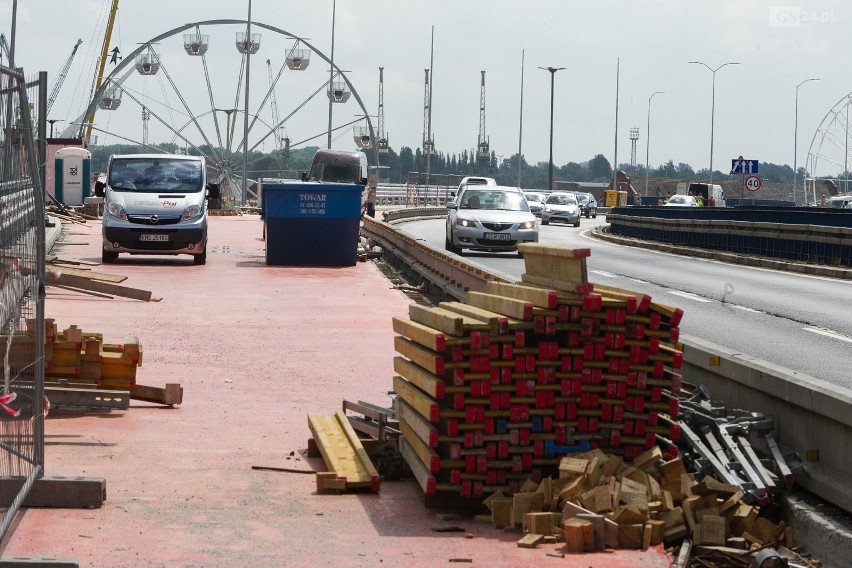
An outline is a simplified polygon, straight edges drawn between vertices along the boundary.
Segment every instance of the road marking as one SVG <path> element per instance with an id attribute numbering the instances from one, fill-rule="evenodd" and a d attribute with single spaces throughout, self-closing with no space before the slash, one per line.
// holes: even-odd
<path id="1" fill-rule="evenodd" d="M 695 301 L 703 302 L 707 303 L 712 301 L 710 300 L 691 293 L 680 291 L 668 291 L 669 294 L 677 295 L 678 296 Z"/>
<path id="2" fill-rule="evenodd" d="M 610 278 L 616 278 L 619 276 L 617 275 L 609 272 L 597 270 L 593 270 L 589 271 L 602 276 Z"/>
<path id="3" fill-rule="evenodd" d="M 803 329 L 810 332 L 829 337 L 850 343 L 852 343 L 852 338 L 849 337 L 834 331 L 826 330 L 814 327 L 804 327 Z"/>
<path id="4" fill-rule="evenodd" d="M 749 308 L 748 307 L 734 304 L 727 304 L 734 308 L 753 313 L 757 313 L 761 314 L 766 312 L 764 312 L 760 310 Z"/>

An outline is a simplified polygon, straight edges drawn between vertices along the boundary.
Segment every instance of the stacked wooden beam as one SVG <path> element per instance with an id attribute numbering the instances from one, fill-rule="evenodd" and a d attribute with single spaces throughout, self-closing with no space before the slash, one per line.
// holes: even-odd
<path id="1" fill-rule="evenodd" d="M 601 447 L 631 459 L 657 444 L 659 438 L 671 443 L 679 437 L 678 425 L 671 419 L 677 414 L 682 354 L 676 345 L 682 311 L 653 302 L 650 296 L 588 283 L 586 261 L 590 250 L 527 244 L 521 246 L 526 268 L 520 284 L 489 283 L 485 292 L 469 292 L 466 303 L 446 302 L 434 307 L 411 306 L 408 318 L 394 318 L 396 358 L 394 383 L 403 454 L 427 496 L 443 491 L 473 498 L 499 491 L 514 495 L 526 479 L 539 481 L 557 470 L 561 455 Z"/>

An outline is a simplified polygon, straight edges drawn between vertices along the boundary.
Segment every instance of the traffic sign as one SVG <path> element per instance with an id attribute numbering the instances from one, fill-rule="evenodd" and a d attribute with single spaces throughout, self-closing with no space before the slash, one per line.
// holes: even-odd
<path id="1" fill-rule="evenodd" d="M 757 176 L 748 176 L 745 180 L 745 185 L 748 190 L 754 192 L 758 191 L 762 185 L 762 180 Z"/>
<path id="2" fill-rule="evenodd" d="M 759 161 L 756 159 L 745 159 L 741 156 L 736 159 L 732 159 L 731 174 L 755 174 L 759 173 Z"/>

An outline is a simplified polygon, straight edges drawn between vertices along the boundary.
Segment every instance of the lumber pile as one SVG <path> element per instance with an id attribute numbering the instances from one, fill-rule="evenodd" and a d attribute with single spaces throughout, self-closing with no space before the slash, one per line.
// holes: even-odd
<path id="1" fill-rule="evenodd" d="M 673 545 L 687 538 L 693 545 L 743 550 L 782 543 L 791 546 L 791 529 L 782 521 L 777 524 L 760 515 L 760 509 L 743 501 L 743 493 L 738 487 L 720 482 L 709 476 L 699 479 L 688 473 L 684 464 L 678 457 L 667 461 L 659 447 L 654 447 L 629 461 L 598 449 L 561 458 L 558 477 L 544 479 L 537 483 L 528 479 L 512 497 L 496 492 L 483 501 L 490 511 L 493 524 L 497 528 L 512 527 L 525 533 L 517 546 L 536 546 L 550 537 L 564 543 L 564 551 L 576 553 L 599 551 L 609 548 L 646 549 L 660 544 Z"/>
<path id="2" fill-rule="evenodd" d="M 69 387 L 73 389 L 88 389 L 100 391 L 127 391 L 130 398 L 169 405 L 181 404 L 183 391 L 179 384 L 168 384 L 163 388 L 146 386 L 137 384 L 137 370 L 142 364 L 143 348 L 136 337 L 128 336 L 120 343 L 106 343 L 101 333 L 85 332 L 74 324 L 60 331 L 54 319 L 45 317 L 43 343 L 45 384 L 49 387 Z M 30 364 L 34 357 L 35 320 L 27 319 L 27 333 L 12 336 L 9 344 L 11 372 Z"/>
<path id="3" fill-rule="evenodd" d="M 527 479 L 538 482 L 557 472 L 562 455 L 602 448 L 629 460 L 654 447 L 661 438 L 675 455 L 679 429 L 674 419 L 678 411 L 682 354 L 677 344 L 682 311 L 655 302 L 648 296 L 588 282 L 586 265 L 589 249 L 572 249 L 536 244 L 522 244 L 526 268 L 520 284 L 490 282 L 485 292 L 469 292 L 466 303 L 444 302 L 435 307 L 411 306 L 408 318 L 394 318 L 395 346 L 394 407 L 400 420 L 400 450 L 426 495 L 445 494 L 477 499 L 498 492 L 508 495 L 518 494 Z"/>

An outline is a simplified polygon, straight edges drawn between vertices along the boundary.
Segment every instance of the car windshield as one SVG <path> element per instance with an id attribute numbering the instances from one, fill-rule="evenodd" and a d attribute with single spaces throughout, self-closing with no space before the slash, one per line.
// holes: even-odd
<path id="1" fill-rule="evenodd" d="M 462 209 L 480 209 L 495 210 L 518 211 L 529 211 L 529 206 L 521 193 L 517 192 L 502 191 L 479 189 L 469 189 L 464 192 L 459 208 Z"/>
<path id="2" fill-rule="evenodd" d="M 111 189 L 119 191 L 147 191 L 183 193 L 200 191 L 202 187 L 202 181 L 201 162 L 193 160 L 181 160 L 155 157 L 151 158 L 125 158 L 114 159 L 111 163 L 108 178 L 108 183 Z"/>
<path id="3" fill-rule="evenodd" d="M 558 205 L 578 205 L 577 198 L 572 194 L 555 194 L 550 196 L 549 196 L 546 202 L 547 204 Z"/>
<path id="4" fill-rule="evenodd" d="M 540 203 L 542 200 L 542 196 L 539 194 L 526 194 L 525 196 L 528 202 L 533 202 Z"/>
<path id="5" fill-rule="evenodd" d="M 360 166 L 355 164 L 330 164 L 318 162 L 313 164 L 311 176 L 314 179 L 326 182 L 339 183 L 359 183 Z"/>

